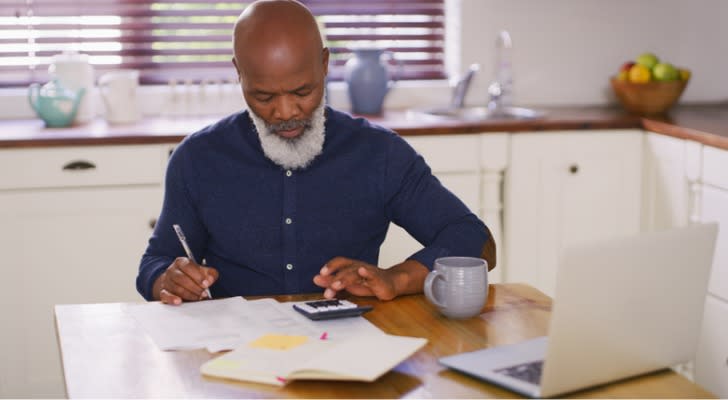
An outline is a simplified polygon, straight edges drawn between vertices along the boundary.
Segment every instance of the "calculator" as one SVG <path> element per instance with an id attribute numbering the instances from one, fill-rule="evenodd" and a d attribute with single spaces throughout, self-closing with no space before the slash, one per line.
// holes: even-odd
<path id="1" fill-rule="evenodd" d="M 347 300 L 332 299 L 326 300 L 317 300 L 293 304 L 293 308 L 310 319 L 315 320 L 324 320 L 329 319 L 359 316 L 366 312 L 372 310 L 373 306 L 360 306 Z"/>

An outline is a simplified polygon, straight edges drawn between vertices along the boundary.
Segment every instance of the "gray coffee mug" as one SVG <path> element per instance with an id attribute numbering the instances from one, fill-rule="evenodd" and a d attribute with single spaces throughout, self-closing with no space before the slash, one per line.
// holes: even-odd
<path id="1" fill-rule="evenodd" d="M 486 302 L 488 291 L 487 262 L 483 259 L 472 257 L 443 257 L 435 260 L 434 268 L 425 279 L 424 292 L 428 300 L 439 309 L 441 313 L 448 317 L 458 319 L 467 318 L 479 315 Z"/>

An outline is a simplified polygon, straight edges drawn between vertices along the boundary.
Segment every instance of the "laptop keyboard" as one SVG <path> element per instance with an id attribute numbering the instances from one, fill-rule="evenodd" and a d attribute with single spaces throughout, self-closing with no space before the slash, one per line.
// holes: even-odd
<path id="1" fill-rule="evenodd" d="M 498 369 L 493 371 L 517 379 L 528 382 L 535 385 L 539 384 L 541 377 L 543 360 L 535 361 Z"/>

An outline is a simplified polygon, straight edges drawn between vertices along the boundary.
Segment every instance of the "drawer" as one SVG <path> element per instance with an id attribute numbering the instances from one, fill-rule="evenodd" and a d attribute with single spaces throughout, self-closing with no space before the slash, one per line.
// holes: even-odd
<path id="1" fill-rule="evenodd" d="M 453 172 L 476 171 L 479 169 L 480 159 L 480 137 L 476 134 L 453 134 L 451 135 L 421 136 L 408 136 L 404 138 L 418 153 L 422 155 L 434 173 L 445 172 Z"/>
<path id="2" fill-rule="evenodd" d="M 166 156 L 163 146 L 153 145 L 119 145 L 121 146 L 44 148 L 32 149 L 13 149 L 0 151 L 0 190 L 11 189 L 98 186 L 136 184 L 158 184 L 162 182 L 164 173 L 163 168 Z"/>
<path id="3" fill-rule="evenodd" d="M 728 168 L 728 151 L 708 146 L 703 146 L 703 181 L 708 184 L 723 188 L 728 190 Z"/>
<path id="4" fill-rule="evenodd" d="M 728 398 L 728 350 L 728 304 L 709 295 L 706 300 L 701 334 L 695 361 L 695 382 L 719 398 Z"/>

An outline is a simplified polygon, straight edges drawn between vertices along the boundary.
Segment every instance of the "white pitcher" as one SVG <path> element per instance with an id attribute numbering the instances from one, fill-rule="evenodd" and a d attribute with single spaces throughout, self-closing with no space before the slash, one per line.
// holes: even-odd
<path id="1" fill-rule="evenodd" d="M 56 80 L 64 87 L 71 90 L 76 91 L 84 90 L 85 94 L 81 100 L 74 118 L 74 123 L 84 123 L 89 121 L 94 118 L 96 112 L 91 94 L 93 93 L 94 85 L 94 72 L 93 68 L 89 62 L 88 55 L 74 52 L 65 52 L 53 56 L 51 65 L 48 70 L 51 78 Z"/>
<path id="2" fill-rule="evenodd" d="M 137 89 L 139 82 L 139 71 L 135 70 L 119 70 L 104 74 L 99 79 L 98 84 L 100 92 L 106 107 L 106 118 L 109 123 L 114 124 L 119 124 L 132 123 L 138 121 L 140 117 L 140 112 L 137 97 Z"/>

